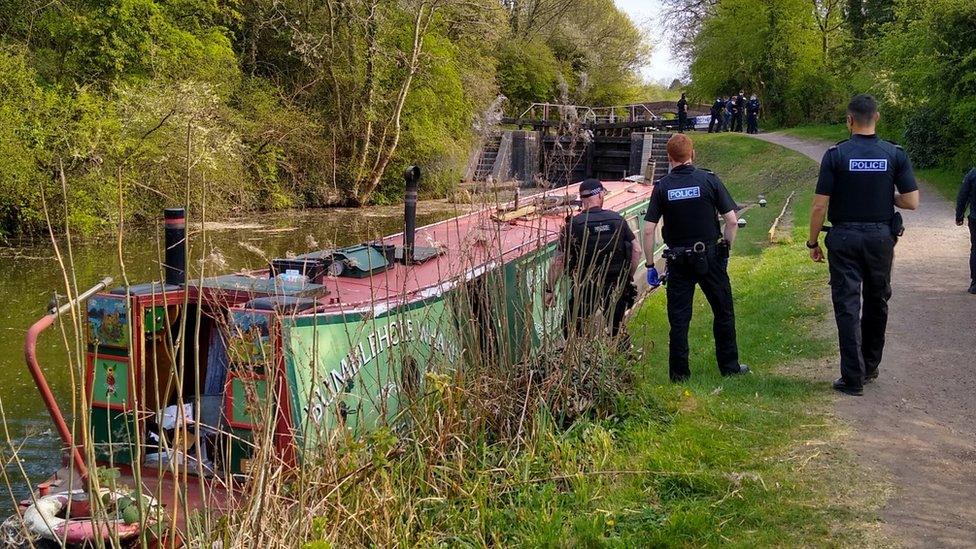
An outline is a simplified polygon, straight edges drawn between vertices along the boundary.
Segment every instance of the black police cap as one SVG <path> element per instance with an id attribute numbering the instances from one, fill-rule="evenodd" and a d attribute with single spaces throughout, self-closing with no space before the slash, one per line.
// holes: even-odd
<path id="1" fill-rule="evenodd" d="M 606 190 L 601 181 L 591 178 L 583 181 L 579 188 L 580 197 L 585 198 L 594 196 Z"/>

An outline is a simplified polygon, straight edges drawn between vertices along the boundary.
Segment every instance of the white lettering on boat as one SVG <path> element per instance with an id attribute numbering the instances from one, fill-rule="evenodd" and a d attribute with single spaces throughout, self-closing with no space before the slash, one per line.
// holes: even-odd
<path id="1" fill-rule="evenodd" d="M 352 390 L 349 384 L 360 372 L 363 368 L 394 347 L 411 342 L 421 343 L 442 355 L 450 362 L 454 362 L 460 357 L 460 350 L 456 342 L 450 340 L 438 326 L 425 321 L 417 328 L 412 319 L 392 320 L 388 323 L 378 327 L 367 335 L 342 358 L 337 368 L 331 370 L 311 392 L 305 412 L 315 423 L 320 423 L 324 417 L 324 410 L 334 404 L 339 396 Z"/>

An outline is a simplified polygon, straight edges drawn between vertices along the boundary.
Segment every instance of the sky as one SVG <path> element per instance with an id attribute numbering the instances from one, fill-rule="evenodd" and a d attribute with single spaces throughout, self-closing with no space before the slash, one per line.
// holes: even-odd
<path id="1" fill-rule="evenodd" d="M 628 14 L 635 23 L 651 37 L 654 45 L 654 53 L 642 72 L 645 79 L 669 84 L 676 78 L 685 76 L 686 68 L 673 58 L 666 40 L 662 39 L 658 31 L 661 27 L 660 20 L 662 8 L 660 0 L 615 0 L 616 5 Z"/>

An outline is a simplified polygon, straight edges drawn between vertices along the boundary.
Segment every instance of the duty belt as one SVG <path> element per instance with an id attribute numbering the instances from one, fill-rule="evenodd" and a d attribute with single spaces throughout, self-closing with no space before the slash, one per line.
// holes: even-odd
<path id="1" fill-rule="evenodd" d="M 876 229 L 881 230 L 891 230 L 891 221 L 886 222 L 836 222 L 831 225 L 835 228 L 841 229 L 864 230 L 872 230 Z"/>
<path id="2" fill-rule="evenodd" d="M 835 227 L 866 228 L 882 228 L 890 226 L 890 221 L 884 221 L 880 222 L 836 222 L 832 224 Z"/>
<path id="3" fill-rule="evenodd" d="M 716 248 L 718 244 L 714 243 L 697 242 L 691 246 L 679 247 L 669 247 L 662 253 L 666 259 L 672 259 L 687 255 L 699 254 L 703 254 L 710 249 Z"/>

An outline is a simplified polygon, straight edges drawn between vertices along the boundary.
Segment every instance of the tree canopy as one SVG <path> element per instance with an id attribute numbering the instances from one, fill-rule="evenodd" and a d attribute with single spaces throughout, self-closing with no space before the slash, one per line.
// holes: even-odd
<path id="1" fill-rule="evenodd" d="M 919 166 L 950 163 L 961 167 L 976 161 L 976 127 L 971 123 L 976 109 L 976 3 L 966 0 L 665 0 L 673 47 L 690 65 L 693 93 L 705 101 L 744 90 L 761 96 L 767 118 L 774 124 L 790 125 L 805 122 L 841 121 L 847 100 L 856 93 L 872 93 L 881 101 L 883 125 L 889 135 L 900 136 Z"/>
<path id="2" fill-rule="evenodd" d="M 63 212 L 60 173 L 68 180 L 69 223 L 92 231 L 119 218 L 154 218 L 163 204 L 207 202 L 208 211 L 366 203 L 400 198 L 399 169 L 412 162 L 428 167 L 424 191 L 439 193 L 457 181 L 475 137 L 473 123 L 500 93 L 508 97 L 510 110 L 531 102 L 558 100 L 610 104 L 636 99 L 639 86 L 636 70 L 649 53 L 643 34 L 608 0 L 107 0 L 6 0 L 0 6 L 0 232 L 8 234 L 42 228 L 45 202 L 51 212 Z"/>

